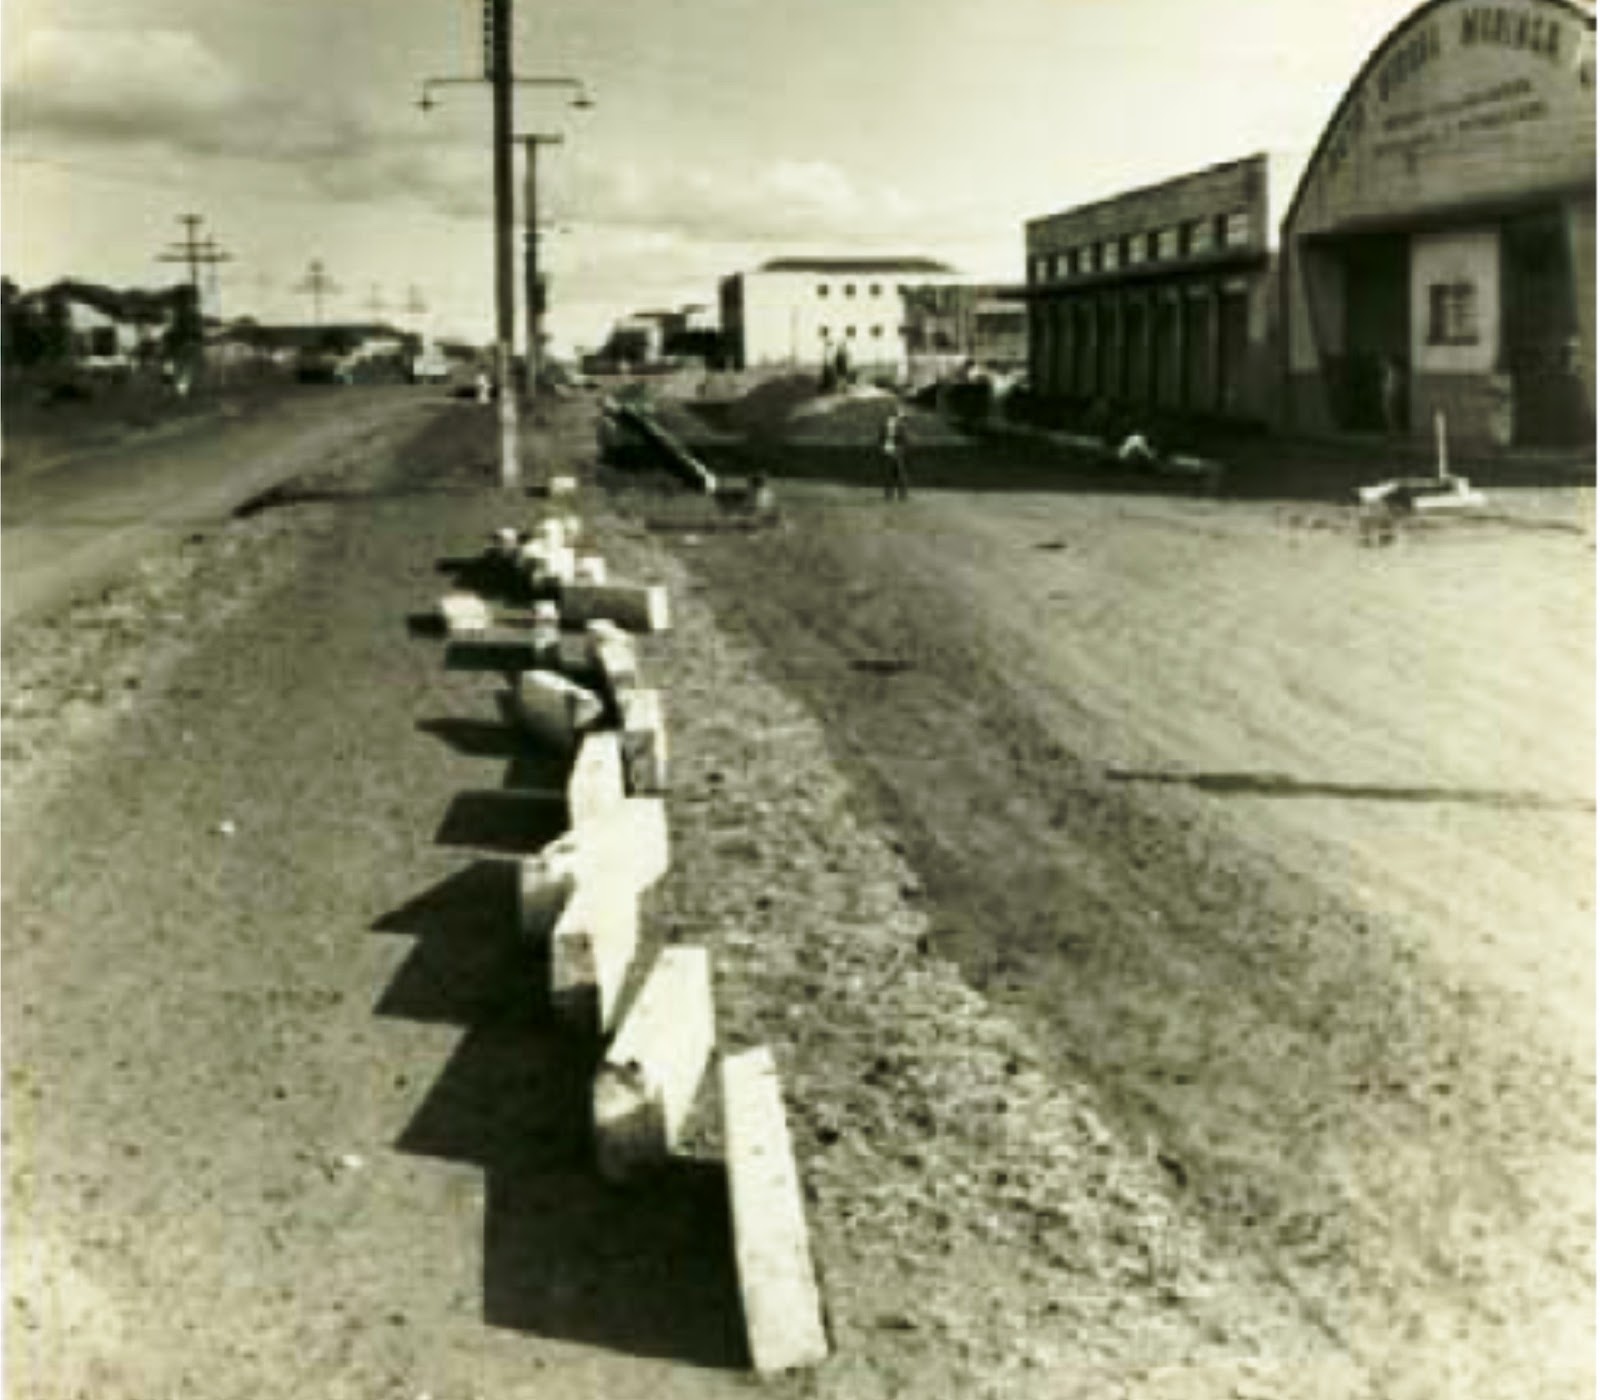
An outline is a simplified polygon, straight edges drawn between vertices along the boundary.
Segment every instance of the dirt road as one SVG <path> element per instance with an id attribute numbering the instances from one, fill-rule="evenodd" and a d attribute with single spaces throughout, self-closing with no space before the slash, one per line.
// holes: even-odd
<path id="1" fill-rule="evenodd" d="M 837 1356 L 774 1393 L 860 1400 L 914 1395 L 1035 1400 L 1534 1396 L 1581 1393 L 1592 1366 L 1592 1077 L 1588 1046 L 1592 535 L 1569 498 L 1519 502 L 1515 519 L 1361 552 L 1325 511 L 1044 489 L 927 492 L 893 513 L 845 472 L 810 485 L 780 484 L 786 527 L 757 535 L 648 531 L 585 497 L 618 574 L 671 584 L 675 629 L 645 651 L 674 723 L 673 874 L 646 909 L 647 940 L 693 939 L 713 949 L 722 1044 L 772 1043 L 782 1064 Z M 17 1400 L 302 1396 L 703 1397 L 747 1393 L 712 1107 L 703 1102 L 690 1161 L 648 1193 L 599 1188 L 583 1129 L 586 1062 L 545 1023 L 511 919 L 510 859 L 553 820 L 481 674 L 450 671 L 405 620 L 439 595 L 441 559 L 471 551 L 508 508 L 491 484 L 490 419 L 463 406 L 396 448 L 343 458 L 267 509 L 80 608 L 7 630 L 6 743 L 27 779 L 4 813 L 6 1376 Z M 577 413 L 549 449 L 578 469 L 593 429 Z M 623 493 L 636 522 L 661 503 Z"/>
<path id="2" fill-rule="evenodd" d="M 937 944 L 990 999 L 1024 1017 L 1054 1050 L 1057 1072 L 1102 1087 L 1218 1241 L 1263 1258 L 1385 1395 L 1482 1397 L 1585 1393 L 1593 1366 L 1593 493 L 1501 492 L 1493 521 L 1411 530 L 1397 549 L 1359 548 L 1347 512 L 1331 507 L 1097 492 L 1092 474 L 1025 464 L 965 478 L 988 489 L 956 489 L 936 447 L 921 453 L 922 478 L 942 483 L 898 508 L 883 501 L 863 452 L 756 453 L 780 481 L 788 528 L 759 538 L 710 532 L 685 551 L 729 622 L 759 643 L 774 677 L 806 701 L 927 884 Z"/>
<path id="3" fill-rule="evenodd" d="M 438 410 L 442 401 L 437 391 L 386 388 L 344 392 L 293 392 L 261 403 L 225 404 L 223 413 L 127 444 L 52 462 L 46 471 L 8 476 L 4 486 L 3 565 L 0 584 L 0 619 L 8 622 L 48 609 L 99 581 L 113 577 L 144 551 L 225 516 L 232 508 L 292 474 L 391 442 L 397 426 L 409 431 L 411 410 Z"/>

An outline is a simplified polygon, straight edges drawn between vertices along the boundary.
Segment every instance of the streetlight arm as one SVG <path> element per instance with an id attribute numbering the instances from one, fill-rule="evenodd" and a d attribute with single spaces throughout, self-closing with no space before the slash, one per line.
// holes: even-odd
<path id="1" fill-rule="evenodd" d="M 536 76 L 511 79 L 512 86 L 570 89 L 576 93 L 572 106 L 581 109 L 589 109 L 595 106 L 594 100 L 581 79 L 561 76 Z M 432 91 L 439 87 L 458 86 L 488 85 L 492 80 L 480 77 L 436 77 L 424 79 L 422 95 L 417 104 L 425 112 L 438 105 Z"/>

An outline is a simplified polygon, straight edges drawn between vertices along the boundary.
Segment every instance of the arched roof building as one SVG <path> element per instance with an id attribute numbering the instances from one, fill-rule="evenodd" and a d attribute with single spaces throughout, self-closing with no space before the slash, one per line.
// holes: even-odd
<path id="1" fill-rule="evenodd" d="M 1452 439 L 1483 445 L 1534 447 L 1593 441 L 1595 382 L 1595 19 L 1592 5 L 1573 0 L 1429 0 L 1404 19 L 1375 50 L 1347 89 L 1302 175 L 1281 227 L 1283 418 L 1296 430 L 1428 434 L 1443 413 Z"/>

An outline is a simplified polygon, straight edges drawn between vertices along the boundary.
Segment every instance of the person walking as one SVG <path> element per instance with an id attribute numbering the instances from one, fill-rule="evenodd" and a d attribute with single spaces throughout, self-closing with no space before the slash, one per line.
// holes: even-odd
<path id="1" fill-rule="evenodd" d="M 906 461 L 909 445 L 907 422 L 903 406 L 897 402 L 883 423 L 880 446 L 884 459 L 885 481 L 885 499 L 909 500 L 909 485 Z"/>

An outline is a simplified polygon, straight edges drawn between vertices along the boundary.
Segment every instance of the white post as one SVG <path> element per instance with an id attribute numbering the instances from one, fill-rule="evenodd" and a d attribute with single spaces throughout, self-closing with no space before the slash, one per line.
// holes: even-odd
<path id="1" fill-rule="evenodd" d="M 1437 450 L 1437 476 L 1442 482 L 1448 478 L 1447 435 L 1445 413 L 1441 410 L 1436 410 L 1434 416 Z"/>

